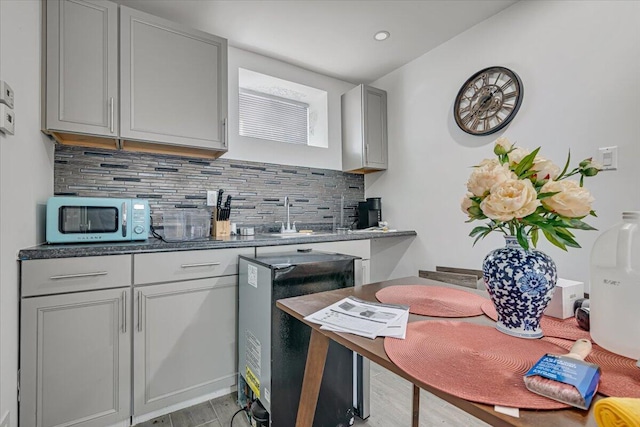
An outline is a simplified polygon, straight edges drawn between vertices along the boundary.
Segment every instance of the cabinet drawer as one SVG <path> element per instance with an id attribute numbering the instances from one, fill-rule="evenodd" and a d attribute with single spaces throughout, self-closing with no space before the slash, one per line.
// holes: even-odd
<path id="1" fill-rule="evenodd" d="M 129 286 L 131 285 L 131 255 L 117 255 L 113 256 L 87 257 L 34 260 L 21 261 L 21 289 L 23 297 L 38 295 L 52 294 Z"/>
<path id="2" fill-rule="evenodd" d="M 254 248 L 240 248 L 236 249 L 223 249 L 143 254 L 134 254 L 134 284 L 136 285 L 196 279 L 228 275 L 237 275 L 238 255 L 254 256 Z"/>

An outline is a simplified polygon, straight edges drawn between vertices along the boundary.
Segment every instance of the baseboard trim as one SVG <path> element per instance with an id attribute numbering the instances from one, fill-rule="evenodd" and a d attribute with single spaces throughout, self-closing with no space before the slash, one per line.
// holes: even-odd
<path id="1" fill-rule="evenodd" d="M 183 402 L 163 408 L 160 410 L 132 417 L 132 425 L 136 425 L 143 422 L 148 421 L 157 417 L 170 413 L 210 400 L 236 392 L 236 385 L 224 388 L 215 392 L 211 393 Z"/>

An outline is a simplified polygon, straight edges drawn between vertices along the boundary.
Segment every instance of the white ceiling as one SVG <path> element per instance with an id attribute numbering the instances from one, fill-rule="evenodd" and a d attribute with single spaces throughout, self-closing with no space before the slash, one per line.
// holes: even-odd
<path id="1" fill-rule="evenodd" d="M 418 57 L 442 43 L 513 4 L 518 0 L 430 0 L 414 1 L 392 0 L 387 1 L 347 0 L 290 0 L 286 1 L 250 0 L 115 0 L 119 3 L 229 39 L 229 45 L 281 60 L 310 70 L 356 84 L 372 82 Z M 391 37 L 383 42 L 374 41 L 373 36 L 379 29 L 391 32 Z"/>

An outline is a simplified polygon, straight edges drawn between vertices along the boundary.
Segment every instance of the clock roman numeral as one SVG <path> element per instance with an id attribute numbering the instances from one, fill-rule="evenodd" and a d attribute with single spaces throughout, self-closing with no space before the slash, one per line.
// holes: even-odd
<path id="1" fill-rule="evenodd" d="M 517 96 L 517 91 L 513 91 L 503 95 L 503 99 L 505 100 L 513 98 Z"/>
<path id="2" fill-rule="evenodd" d="M 480 119 L 477 117 L 476 116 L 470 126 L 470 128 L 478 130 L 477 129 L 480 122 Z"/>
<path id="3" fill-rule="evenodd" d="M 462 118 L 462 123 L 466 126 L 469 124 L 474 117 L 475 115 L 475 113 L 471 113 Z"/>
<path id="4" fill-rule="evenodd" d="M 502 85 L 500 89 L 504 92 L 506 92 L 506 88 L 507 89 L 513 84 L 513 80 L 510 79 Z"/>

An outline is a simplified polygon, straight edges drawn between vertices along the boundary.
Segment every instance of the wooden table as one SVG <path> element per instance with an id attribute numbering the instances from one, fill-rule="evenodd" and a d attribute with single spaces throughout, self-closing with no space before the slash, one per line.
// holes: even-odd
<path id="1" fill-rule="evenodd" d="M 305 321 L 304 317 L 330 305 L 348 296 L 354 296 L 363 300 L 376 301 L 375 294 L 378 290 L 389 286 L 417 284 L 444 286 L 460 289 L 460 287 L 417 277 L 408 277 L 361 286 L 277 300 L 277 307 L 311 327 L 312 330 L 296 423 L 296 427 L 312 427 L 329 341 L 333 340 L 365 357 L 411 382 L 414 386 L 413 398 L 412 425 L 418 427 L 419 395 L 419 388 L 426 390 L 472 415 L 494 426 L 521 426 L 550 427 L 597 426 L 593 417 L 593 403 L 589 412 L 577 409 L 547 410 L 520 410 L 520 417 L 516 418 L 496 412 L 493 406 L 471 402 L 434 388 L 398 368 L 387 356 L 384 349 L 383 338 L 370 339 L 350 334 L 321 330 L 319 325 Z M 485 316 L 451 320 L 463 320 L 478 324 L 492 325 L 495 323 Z M 410 315 L 409 322 L 431 319 L 430 317 Z M 485 292 L 466 289 L 465 290 L 487 296 Z"/>

